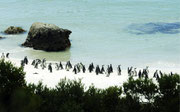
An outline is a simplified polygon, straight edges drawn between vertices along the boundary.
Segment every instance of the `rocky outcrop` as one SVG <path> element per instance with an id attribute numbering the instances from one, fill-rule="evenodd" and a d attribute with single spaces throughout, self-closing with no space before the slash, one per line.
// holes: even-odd
<path id="1" fill-rule="evenodd" d="M 0 36 L 0 39 L 4 39 L 5 37 Z"/>
<path id="2" fill-rule="evenodd" d="M 22 45 L 27 47 L 31 47 L 37 50 L 52 51 L 60 51 L 64 50 L 69 47 L 70 47 L 71 43 L 70 44 L 69 36 L 71 33 L 71 31 L 66 29 L 59 28 L 59 27 L 53 24 L 48 24 L 36 22 L 37 23 L 33 23 L 28 34 L 28 36 L 26 40 Z"/>
<path id="3" fill-rule="evenodd" d="M 11 26 L 5 30 L 4 33 L 9 34 L 18 34 L 26 32 L 25 30 L 20 27 Z"/>

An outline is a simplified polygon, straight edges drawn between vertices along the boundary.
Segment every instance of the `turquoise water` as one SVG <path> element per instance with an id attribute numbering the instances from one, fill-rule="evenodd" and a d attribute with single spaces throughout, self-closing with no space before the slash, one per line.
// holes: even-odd
<path id="1" fill-rule="evenodd" d="M 147 65 L 154 67 L 170 68 L 173 67 L 180 68 L 180 0 L 8 0 L 0 0 L 0 31 L 4 30 L 11 25 L 20 26 L 27 30 L 28 30 L 33 22 L 39 22 L 52 23 L 64 28 L 70 29 L 72 32 L 70 38 L 72 45 L 69 50 L 62 52 L 45 52 L 21 47 L 20 44 L 24 42 L 27 36 L 27 33 L 19 35 L 4 35 L 2 32 L 0 35 L 6 37 L 6 39 L 0 40 L 0 52 L 8 52 L 12 53 L 12 57 L 21 58 L 26 55 L 32 58 L 46 58 L 49 60 L 65 61 L 70 60 L 75 63 L 80 62 L 87 64 L 94 62 L 97 64 L 108 64 L 112 63 L 114 65 L 120 64 L 124 67 L 131 66 L 143 67 Z"/>

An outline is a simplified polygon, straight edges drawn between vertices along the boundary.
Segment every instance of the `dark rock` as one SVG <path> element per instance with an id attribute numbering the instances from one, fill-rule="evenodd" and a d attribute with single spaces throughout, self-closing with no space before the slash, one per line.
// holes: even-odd
<path id="1" fill-rule="evenodd" d="M 0 39 L 4 39 L 6 37 L 1 37 L 0 35 Z"/>
<path id="2" fill-rule="evenodd" d="M 28 36 L 26 40 L 22 45 L 27 47 L 31 47 L 37 50 L 52 51 L 60 51 L 64 50 L 69 47 L 70 47 L 71 43 L 70 44 L 69 36 L 71 33 L 71 31 L 66 29 L 59 28 L 59 27 L 53 24 L 48 24 L 42 23 L 36 22 L 38 23 L 33 23 L 28 34 Z"/>
<path id="3" fill-rule="evenodd" d="M 11 26 L 5 30 L 4 33 L 9 34 L 18 34 L 26 32 L 25 30 L 20 27 Z"/>

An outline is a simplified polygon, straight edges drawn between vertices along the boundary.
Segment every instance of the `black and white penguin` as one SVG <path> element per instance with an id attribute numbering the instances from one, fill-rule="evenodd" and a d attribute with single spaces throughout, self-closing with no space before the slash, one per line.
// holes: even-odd
<path id="1" fill-rule="evenodd" d="M 49 70 L 51 74 L 52 72 L 52 65 L 51 62 L 48 66 L 48 70 Z"/>
<path id="2" fill-rule="evenodd" d="M 27 55 L 26 57 L 25 55 L 24 62 L 27 66 L 28 62 Z"/>
<path id="3" fill-rule="evenodd" d="M 104 65 L 102 65 L 102 67 L 100 71 L 101 75 L 102 74 L 105 72 Z"/>
<path id="4" fill-rule="evenodd" d="M 6 56 L 6 58 L 9 58 L 9 54 L 11 53 L 7 53 Z"/>
<path id="5" fill-rule="evenodd" d="M 121 65 L 118 65 L 117 72 L 118 70 L 118 75 L 121 75 Z"/>

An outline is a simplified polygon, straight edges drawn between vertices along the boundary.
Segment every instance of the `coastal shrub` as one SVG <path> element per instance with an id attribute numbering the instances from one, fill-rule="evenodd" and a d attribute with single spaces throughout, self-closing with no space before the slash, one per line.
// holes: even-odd
<path id="1" fill-rule="evenodd" d="M 58 110 L 61 112 L 63 112 L 61 111 L 67 109 L 67 111 L 72 112 L 73 112 L 72 110 L 81 112 L 84 110 L 82 109 L 83 103 L 84 90 L 84 86 L 81 82 L 81 80 L 75 81 L 77 80 L 72 81 L 68 80 L 66 78 L 62 80 L 61 80 L 56 87 L 57 94 L 58 100 L 57 102 L 59 106 Z M 68 108 L 69 107 L 71 108 Z"/>
<path id="2" fill-rule="evenodd" d="M 125 94 L 128 95 L 132 96 L 132 98 L 134 98 L 138 99 L 142 102 L 146 102 L 150 103 L 154 101 L 154 98 L 157 93 L 157 88 L 156 84 L 153 83 L 152 79 L 142 78 L 136 79 L 136 80 L 132 77 L 130 77 L 127 82 L 124 83 L 123 86 Z"/>
<path id="3" fill-rule="evenodd" d="M 158 93 L 156 84 L 153 83 L 152 79 L 144 78 L 140 78 L 135 80 L 133 77 L 130 77 L 127 82 L 126 82 L 123 84 L 124 92 L 126 96 L 125 98 L 129 101 L 130 99 L 133 103 L 133 105 L 136 105 L 138 107 L 142 106 L 136 111 L 146 112 L 150 112 L 154 110 L 155 110 L 155 108 L 153 104 L 155 97 Z M 135 110 L 137 109 L 136 107 Z M 140 105 L 141 104 L 143 105 Z"/>
<path id="4" fill-rule="evenodd" d="M 159 87 L 158 92 L 159 90 L 159 94 L 160 95 L 156 96 L 155 101 L 156 108 L 160 111 L 158 112 L 178 112 L 179 110 L 179 105 L 180 99 L 179 101 L 180 85 L 180 76 L 178 74 L 170 75 L 165 75 L 167 74 L 163 75 L 158 81 L 158 85 Z"/>
<path id="5" fill-rule="evenodd" d="M 25 76 L 25 71 L 24 73 L 22 68 L 18 68 L 14 66 L 11 62 L 7 62 L 3 59 L 1 60 L 0 61 L 0 87 L 1 93 L 5 93 L 9 95 L 10 94 L 14 91 L 19 88 L 25 87 L 26 85 L 24 78 Z"/>
<path id="6" fill-rule="evenodd" d="M 134 98 L 130 95 L 127 94 L 126 96 L 122 97 L 119 101 L 118 106 L 116 106 L 116 108 L 117 112 L 140 112 L 140 111 L 142 107 L 141 102 L 139 102 L 139 99 Z"/>
<path id="7" fill-rule="evenodd" d="M 81 80 L 75 81 L 77 80 L 72 81 L 65 79 L 64 79 L 60 81 L 56 87 L 57 93 L 58 96 L 64 99 L 60 101 L 63 102 L 70 101 L 74 101 L 78 103 L 82 103 L 84 92 L 84 86 L 81 82 Z"/>
<path id="8" fill-rule="evenodd" d="M 0 112 L 32 112 L 35 108 L 37 104 L 36 101 L 37 103 L 36 97 L 28 90 L 25 79 L 25 73 L 21 67 L 20 68 L 16 67 L 10 62 L 3 59 L 1 60 L 0 61 Z M 32 107 L 34 108 L 31 108 Z"/>
<path id="9" fill-rule="evenodd" d="M 59 108 L 59 110 L 55 112 L 84 112 L 84 111 L 81 104 L 74 101 L 68 101 L 66 102 L 62 105 L 61 104 L 61 108 Z"/>
<path id="10" fill-rule="evenodd" d="M 49 112 L 50 109 L 51 111 L 52 112 L 64 112 L 65 110 L 69 112 L 73 112 L 75 111 L 80 112 L 82 111 L 82 105 L 83 99 L 82 101 L 84 94 L 84 87 L 79 79 L 79 81 L 72 81 L 64 79 L 62 79 L 55 88 L 48 88 L 45 86 L 43 86 L 42 82 L 38 82 L 40 83 L 37 85 L 32 85 L 34 84 L 29 85 L 34 92 L 35 95 L 39 96 L 40 100 L 40 105 L 38 109 L 37 108 L 38 112 Z M 75 110 L 73 111 L 71 110 Z"/>
<path id="11" fill-rule="evenodd" d="M 15 67 L 12 63 L 4 60 L 0 60 L 0 112 L 179 112 L 179 106 L 180 80 L 179 74 L 169 75 L 162 75 L 157 81 L 157 83 L 155 83 L 150 79 L 147 78 L 135 79 L 133 77 L 129 77 L 128 81 L 124 83 L 121 87 L 116 86 L 103 89 L 98 89 L 93 86 L 86 88 L 81 82 L 81 80 L 77 80 L 71 81 L 66 79 L 62 79 L 55 88 L 49 88 L 40 82 L 36 85 L 32 84 L 27 85 L 24 79 L 25 75 L 22 68 Z"/>
<path id="12" fill-rule="evenodd" d="M 14 67 L 12 63 L 11 62 L 7 62 L 3 59 L 1 60 L 0 61 L 0 102 L 1 106 L 5 109 L 8 107 L 11 102 L 11 98 L 12 96 L 15 92 L 20 90 L 20 89 L 25 87 L 26 85 L 24 78 L 25 74 L 23 71 L 23 69 L 21 68 Z"/>
<path id="13" fill-rule="evenodd" d="M 46 86 L 43 85 L 42 82 L 39 82 L 38 85 L 30 84 L 29 83 L 29 88 L 33 91 L 34 95 L 36 95 L 37 96 L 39 101 L 38 106 L 36 112 L 49 112 L 49 109 L 52 112 L 57 112 L 57 108 L 59 107 L 56 102 L 58 98 L 56 94 L 57 91 L 55 89 L 51 89 Z"/>
<path id="14" fill-rule="evenodd" d="M 89 112 L 87 111 L 92 112 L 102 112 L 103 105 L 102 104 L 102 98 L 103 98 L 102 94 L 102 90 L 100 89 L 95 88 L 92 84 L 92 87 L 91 85 L 85 93 L 84 92 L 83 102 L 84 100 L 83 107 L 85 112 Z"/>
<path id="15" fill-rule="evenodd" d="M 114 112 L 118 110 L 116 110 L 120 99 L 121 93 L 122 95 L 122 91 L 121 87 L 114 86 L 116 87 L 110 87 L 104 90 L 103 90 L 102 94 L 103 98 L 102 101 L 103 103 L 104 111 L 109 112 Z"/>
<path id="16" fill-rule="evenodd" d="M 12 94 L 14 95 L 11 96 L 11 100 L 9 105 L 8 110 L 10 110 L 10 112 L 35 112 L 37 109 L 39 105 L 39 101 L 40 101 L 37 95 L 29 93 L 31 92 L 25 89 L 21 89 L 19 90 Z"/>

